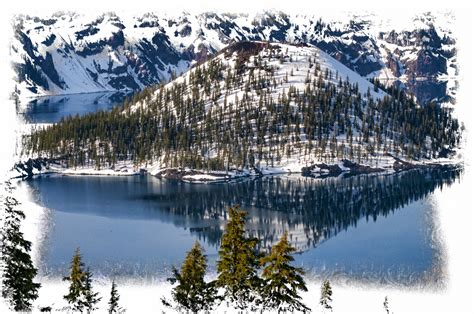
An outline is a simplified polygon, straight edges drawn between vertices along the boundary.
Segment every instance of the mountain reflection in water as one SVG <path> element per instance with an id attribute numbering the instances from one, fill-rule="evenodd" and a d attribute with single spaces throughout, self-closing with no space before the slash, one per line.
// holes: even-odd
<path id="1" fill-rule="evenodd" d="M 117 177 L 80 177 L 58 176 L 44 177 L 26 182 L 32 190 L 36 202 L 50 209 L 51 228 L 47 233 L 43 247 L 42 273 L 48 275 L 66 274 L 73 249 L 80 246 L 87 263 L 97 272 L 135 278 L 142 277 L 167 276 L 171 265 L 179 264 L 196 239 L 200 239 L 209 255 L 210 269 L 214 270 L 220 238 L 225 227 L 227 207 L 238 204 L 248 212 L 248 232 L 261 238 L 261 249 L 266 250 L 288 229 L 291 241 L 300 251 L 295 262 L 312 273 L 334 276 L 343 274 L 361 281 L 378 282 L 383 279 L 401 283 L 418 281 L 429 272 L 431 281 L 441 279 L 438 243 L 433 243 L 430 229 L 433 222 L 424 218 L 433 210 L 429 202 L 429 194 L 452 184 L 460 177 L 462 170 L 457 168 L 445 168 L 434 170 L 415 170 L 389 175 L 366 175 L 321 179 L 307 178 L 296 175 L 252 178 L 229 184 L 192 184 L 169 180 L 162 180 L 149 176 Z"/>

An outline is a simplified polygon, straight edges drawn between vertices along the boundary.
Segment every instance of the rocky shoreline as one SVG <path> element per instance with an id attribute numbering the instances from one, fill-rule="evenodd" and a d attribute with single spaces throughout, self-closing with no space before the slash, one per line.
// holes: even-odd
<path id="1" fill-rule="evenodd" d="M 254 168 L 250 170 L 230 169 L 226 171 L 207 171 L 184 168 L 166 168 L 155 170 L 148 168 L 134 168 L 130 165 L 126 166 L 119 166 L 112 168 L 99 170 L 86 168 L 73 170 L 64 166 L 65 158 L 31 158 L 23 162 L 17 162 L 12 169 L 12 172 L 17 174 L 13 179 L 31 179 L 38 176 L 54 174 L 63 175 L 87 175 L 110 176 L 141 175 L 149 174 L 161 179 L 179 180 L 179 181 L 195 183 L 220 183 L 232 181 L 248 177 L 254 177 L 279 174 L 300 173 L 303 177 L 325 178 L 330 177 L 371 174 L 394 173 L 416 169 L 434 169 L 460 167 L 459 163 L 448 162 L 444 163 L 421 163 L 409 162 L 401 159 L 394 156 L 388 155 L 389 158 L 393 158 L 393 163 L 385 165 L 384 167 L 375 167 L 358 163 L 345 159 L 341 160 L 337 163 L 330 164 L 322 163 L 315 163 L 308 166 L 301 167 L 299 171 L 286 168 L 274 168 L 270 170 L 267 168 Z"/>
<path id="2" fill-rule="evenodd" d="M 363 174 L 375 173 L 379 173 L 387 171 L 387 169 L 372 167 L 360 164 L 355 163 L 345 159 L 343 159 L 340 164 L 333 164 L 317 163 L 312 165 L 308 167 L 303 167 L 301 172 L 303 176 L 315 176 L 319 175 L 332 176 L 337 176 L 343 173 L 347 173 L 352 175 Z"/>

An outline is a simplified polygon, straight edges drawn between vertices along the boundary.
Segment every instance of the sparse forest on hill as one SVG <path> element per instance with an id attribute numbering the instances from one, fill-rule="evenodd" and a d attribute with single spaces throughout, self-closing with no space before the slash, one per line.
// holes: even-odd
<path id="1" fill-rule="evenodd" d="M 349 159 L 360 163 L 388 153 L 413 160 L 437 158 L 456 148 L 460 142 L 462 127 L 451 114 L 451 110 L 432 103 L 421 105 L 398 89 L 382 87 L 377 80 L 372 84 L 316 48 L 263 42 L 239 42 L 229 46 L 214 57 L 167 84 L 148 87 L 111 111 L 66 118 L 57 124 L 35 131 L 23 138 L 23 153 L 27 155 L 64 158 L 68 167 L 92 166 L 98 169 L 112 167 L 119 161 L 132 161 L 137 166 L 161 162 L 162 167 L 188 167 L 193 169 L 224 170 L 231 168 L 247 169 L 278 166 L 284 160 L 329 161 Z"/>

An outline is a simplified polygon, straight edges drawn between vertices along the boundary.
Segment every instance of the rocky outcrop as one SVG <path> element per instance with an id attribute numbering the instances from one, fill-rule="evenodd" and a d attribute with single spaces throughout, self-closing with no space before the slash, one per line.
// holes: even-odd
<path id="1" fill-rule="evenodd" d="M 161 170 L 154 174 L 157 178 L 177 180 L 191 182 L 225 182 L 236 179 L 249 176 L 249 173 L 237 170 L 236 169 L 230 170 L 227 173 L 222 171 L 208 171 L 206 172 L 198 170 L 191 169 L 173 168 L 168 168 Z"/>
<path id="2" fill-rule="evenodd" d="M 401 70 L 400 63 L 397 57 L 396 57 L 390 53 L 389 52 L 386 63 L 388 68 L 389 68 L 396 77 L 400 77 L 401 75 Z"/>
<path id="3" fill-rule="evenodd" d="M 56 163 L 61 159 L 54 159 L 52 160 L 47 158 L 43 158 L 35 158 L 34 159 L 30 158 L 24 162 L 19 162 L 14 165 L 13 170 L 15 170 L 19 173 L 19 177 L 28 178 L 32 178 L 35 174 L 47 172 L 51 163 Z"/>
<path id="4" fill-rule="evenodd" d="M 423 49 L 418 52 L 415 60 L 407 61 L 406 63 L 407 75 L 410 77 L 426 77 L 433 78 L 440 74 L 446 73 L 447 65 L 446 58 L 442 55 L 438 53 L 434 53 L 430 50 Z"/>
<path id="5" fill-rule="evenodd" d="M 386 59 L 387 66 L 391 69 L 393 74 L 398 77 L 402 75 L 395 63 L 396 58 L 402 65 L 405 70 L 404 74 L 409 78 L 424 77 L 434 78 L 439 75 L 447 73 L 447 66 L 448 60 L 454 57 L 455 48 L 446 49 L 443 45 L 448 46 L 455 46 L 455 40 L 445 35 L 441 38 L 434 26 L 431 24 L 425 29 L 418 29 L 411 31 L 399 31 L 401 32 L 392 31 L 380 34 L 380 40 L 398 47 L 390 52 Z"/>
<path id="6" fill-rule="evenodd" d="M 342 167 L 338 164 L 334 164 L 316 163 L 310 166 L 302 168 L 301 172 L 303 176 L 337 176 L 343 173 L 350 175 L 354 175 L 374 173 L 378 173 L 386 171 L 386 169 L 377 168 L 359 164 L 358 164 L 345 159 L 341 161 Z"/>

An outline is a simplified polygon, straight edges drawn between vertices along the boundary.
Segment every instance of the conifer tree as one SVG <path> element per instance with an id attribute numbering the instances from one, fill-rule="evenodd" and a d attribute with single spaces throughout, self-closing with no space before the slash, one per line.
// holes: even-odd
<path id="1" fill-rule="evenodd" d="M 332 289 L 329 280 L 326 279 L 323 283 L 321 287 L 320 305 L 325 309 L 332 311 L 332 304 L 331 306 L 332 300 Z"/>
<path id="2" fill-rule="evenodd" d="M 299 311 L 306 312 L 310 309 L 300 301 L 301 297 L 297 291 L 307 291 L 306 285 L 302 276 L 305 272 L 300 268 L 296 268 L 290 264 L 294 259 L 292 254 L 297 250 L 288 243 L 287 232 L 285 232 L 278 243 L 272 247 L 270 254 L 260 259 L 261 266 L 264 266 L 262 276 L 264 281 L 261 296 L 261 301 L 264 308 L 281 311 Z"/>
<path id="3" fill-rule="evenodd" d="M 256 246 L 259 240 L 255 238 L 249 238 L 245 236 L 246 212 L 240 210 L 238 205 L 234 207 L 230 207 L 228 213 L 230 217 L 221 241 L 221 245 L 219 251 L 219 259 L 217 263 L 218 278 L 217 279 L 217 286 L 224 288 L 224 298 L 235 304 L 238 309 L 245 309 L 255 301 L 256 295 L 260 288 L 260 281 L 257 274 L 258 262 L 258 257 L 256 251 Z"/>
<path id="4" fill-rule="evenodd" d="M 93 292 L 92 287 L 92 274 L 89 269 L 84 271 L 84 263 L 82 262 L 82 258 L 79 247 L 77 248 L 71 262 L 70 275 L 62 279 L 70 282 L 69 293 L 64 295 L 64 299 L 72 306 L 72 310 L 81 312 L 86 311 L 88 314 L 98 308 L 94 307 L 101 299 L 96 292 Z"/>
<path id="5" fill-rule="evenodd" d="M 71 262 L 70 271 L 70 275 L 62 279 L 65 281 L 69 281 L 70 283 L 69 290 L 68 294 L 64 295 L 64 299 L 72 306 L 72 311 L 78 311 L 82 312 L 84 308 L 84 304 L 82 298 L 82 296 L 84 289 L 86 273 L 83 269 L 84 265 L 82 261 L 82 257 L 79 248 L 77 248 Z"/>
<path id="6" fill-rule="evenodd" d="M 14 311 L 20 311 L 25 312 L 31 310 L 32 303 L 38 298 L 38 291 L 41 286 L 39 283 L 34 282 L 34 278 L 37 274 L 37 270 L 34 266 L 29 253 L 31 250 L 31 242 L 24 239 L 23 234 L 20 230 L 20 222 L 26 217 L 22 211 L 15 208 L 20 203 L 15 199 L 9 195 L 4 198 L 3 204 L 5 216 L 4 221 L 4 225 L 1 232 L 1 240 L 2 266 L 3 270 L 2 281 L 2 296 L 7 300 Z M 12 191 L 7 182 L 7 194 Z"/>
<path id="7" fill-rule="evenodd" d="M 389 305 L 388 298 L 386 295 L 383 303 L 384 310 L 386 311 L 387 314 L 391 313 L 390 312 L 389 309 Z"/>
<path id="8" fill-rule="evenodd" d="M 205 282 L 204 278 L 207 268 L 207 260 L 202 247 L 197 240 L 192 248 L 189 252 L 188 252 L 179 272 L 175 267 L 173 270 L 173 277 L 168 280 L 173 283 L 177 282 L 178 284 L 173 290 L 172 294 L 175 301 L 178 305 L 178 308 L 183 310 L 190 311 L 195 313 L 203 310 L 208 311 L 212 309 L 216 299 L 216 290 L 213 282 L 209 283 Z"/>
<path id="9" fill-rule="evenodd" d="M 108 312 L 109 314 L 116 313 L 121 313 L 125 312 L 123 308 L 120 307 L 118 303 L 120 299 L 120 296 L 117 290 L 117 286 L 115 280 L 113 280 L 112 283 L 110 298 L 108 303 L 109 307 Z"/>
<path id="10" fill-rule="evenodd" d="M 87 313 L 90 313 L 98 308 L 96 306 L 101 299 L 102 298 L 97 295 L 100 295 L 96 292 L 93 292 L 92 285 L 92 274 L 88 268 L 84 276 L 84 288 L 82 292 L 83 297 L 83 301 L 81 301 Z"/>

